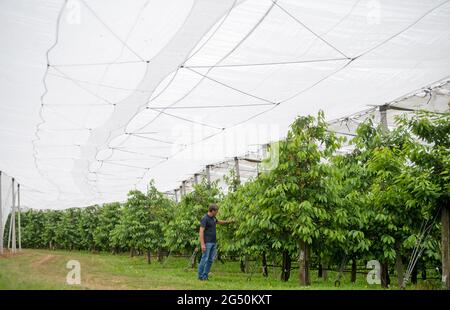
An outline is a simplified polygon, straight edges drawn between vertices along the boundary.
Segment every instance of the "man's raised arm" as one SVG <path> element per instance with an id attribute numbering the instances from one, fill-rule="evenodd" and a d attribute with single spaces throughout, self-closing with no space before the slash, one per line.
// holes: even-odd
<path id="1" fill-rule="evenodd" d="M 235 223 L 235 221 L 233 220 L 221 221 L 223 220 L 218 220 L 217 223 L 218 224 L 222 225 Z"/>

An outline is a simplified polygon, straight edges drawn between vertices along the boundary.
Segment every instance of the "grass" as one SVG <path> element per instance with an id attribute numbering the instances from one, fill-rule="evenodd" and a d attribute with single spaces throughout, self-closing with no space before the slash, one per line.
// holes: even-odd
<path id="1" fill-rule="evenodd" d="M 225 290 L 236 289 L 240 290 L 299 289 L 379 289 L 379 285 L 368 285 L 363 274 L 358 274 L 356 283 L 350 283 L 350 277 L 348 273 L 344 274 L 339 288 L 334 288 L 334 281 L 337 277 L 337 272 L 329 272 L 328 281 L 316 277 L 318 272 L 312 271 L 312 286 L 304 288 L 298 285 L 298 277 L 297 270 L 293 270 L 289 282 L 281 282 L 279 278 L 279 268 L 273 269 L 269 267 L 269 278 L 264 278 L 257 267 L 252 268 L 255 272 L 251 275 L 240 272 L 239 262 L 227 262 L 223 264 L 216 261 L 212 268 L 209 281 L 197 281 L 196 276 L 196 270 L 188 267 L 188 258 L 170 257 L 163 263 L 154 262 L 148 264 L 144 256 L 140 256 L 131 258 L 127 255 L 113 255 L 105 253 L 94 254 L 86 252 L 72 251 L 25 250 L 14 256 L 8 255 L 0 256 L 0 289 L 123 289 L 153 289 L 157 290 L 172 289 L 188 289 L 197 290 L 210 289 Z M 66 276 L 69 271 L 66 267 L 66 263 L 70 260 L 79 260 L 81 268 L 81 285 L 67 285 Z"/>

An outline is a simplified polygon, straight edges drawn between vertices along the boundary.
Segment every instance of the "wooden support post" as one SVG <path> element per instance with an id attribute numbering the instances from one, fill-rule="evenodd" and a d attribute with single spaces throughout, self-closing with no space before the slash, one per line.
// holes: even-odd
<path id="1" fill-rule="evenodd" d="M 4 247 L 3 249 L 4 240 L 3 235 L 4 237 L 3 217 L 2 202 L 2 171 L 0 171 L 0 255 L 4 253 Z"/>
<path id="2" fill-rule="evenodd" d="M 15 203 L 15 180 L 16 179 L 12 178 L 12 213 L 11 217 L 12 233 L 12 245 L 11 250 L 12 248 L 12 252 L 14 255 L 17 251 L 16 246 L 16 233 L 15 206 L 16 208 Z"/>
<path id="3" fill-rule="evenodd" d="M 175 200 L 178 204 L 179 201 L 178 198 L 178 194 L 177 189 L 174 189 Z"/>
<path id="4" fill-rule="evenodd" d="M 181 198 L 185 195 L 183 195 L 183 187 L 181 184 L 179 188 L 180 196 L 180 200 L 181 202 Z"/>
<path id="5" fill-rule="evenodd" d="M 18 237 L 19 253 L 22 249 L 21 242 L 21 213 L 20 196 L 20 185 L 18 182 L 17 189 L 17 197 L 18 215 Z"/>

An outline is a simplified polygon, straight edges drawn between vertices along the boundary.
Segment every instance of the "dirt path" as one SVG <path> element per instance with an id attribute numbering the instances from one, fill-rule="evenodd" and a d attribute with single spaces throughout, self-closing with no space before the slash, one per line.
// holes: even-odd
<path id="1" fill-rule="evenodd" d="M 41 258 L 37 261 L 35 261 L 31 264 L 33 268 L 34 267 L 38 267 L 55 261 L 57 256 L 49 254 Z"/>

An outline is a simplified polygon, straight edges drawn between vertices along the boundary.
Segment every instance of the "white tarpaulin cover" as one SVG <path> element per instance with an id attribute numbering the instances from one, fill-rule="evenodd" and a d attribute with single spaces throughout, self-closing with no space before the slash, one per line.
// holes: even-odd
<path id="1" fill-rule="evenodd" d="M 66 208 L 125 199 L 127 192 L 133 188 L 143 189 L 152 177 L 160 190 L 171 190 L 209 163 L 244 154 L 253 146 L 276 140 L 283 136 L 296 116 L 325 111 L 327 120 L 334 120 L 375 105 L 385 104 L 421 88 L 447 80 L 450 74 L 450 1 L 436 0 L 392 1 L 358 0 L 281 0 L 277 1 L 259 0 L 236 1 L 225 0 L 0 0 L 0 169 L 22 184 L 22 205 L 38 208 Z"/>

